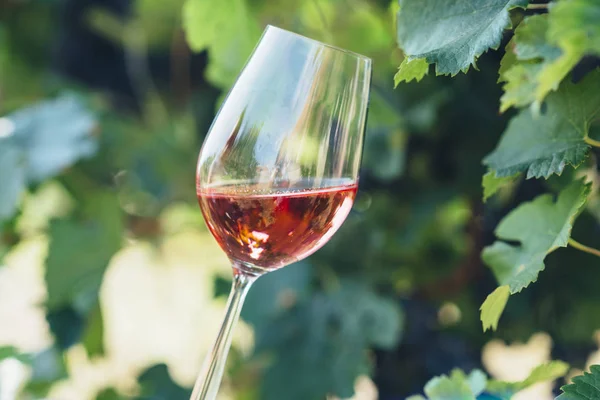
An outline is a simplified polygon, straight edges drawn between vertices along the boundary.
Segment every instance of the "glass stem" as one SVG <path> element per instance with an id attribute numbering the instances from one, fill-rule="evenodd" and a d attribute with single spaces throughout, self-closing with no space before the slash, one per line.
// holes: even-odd
<path id="1" fill-rule="evenodd" d="M 238 320 L 244 301 L 249 289 L 257 276 L 252 276 L 234 268 L 234 276 L 232 286 L 227 305 L 226 314 L 215 342 L 212 348 L 206 357 L 201 371 L 196 381 L 190 400 L 214 400 L 217 395 L 223 375 L 228 353 L 231 345 L 232 335 L 232 331 Z"/>

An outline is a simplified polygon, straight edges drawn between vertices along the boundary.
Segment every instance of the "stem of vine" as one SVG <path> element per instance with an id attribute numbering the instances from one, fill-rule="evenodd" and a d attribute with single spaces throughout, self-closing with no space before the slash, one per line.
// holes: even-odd
<path id="1" fill-rule="evenodd" d="M 546 3 L 542 3 L 544 4 L 529 4 L 527 7 L 527 9 L 546 9 L 548 8 L 548 4 Z"/>
<path id="2" fill-rule="evenodd" d="M 593 139 L 588 136 L 585 136 L 584 139 L 585 142 L 590 145 L 594 147 L 600 147 L 600 141 L 596 140 Z"/>
<path id="3" fill-rule="evenodd" d="M 568 244 L 574 248 L 587 253 L 600 257 L 600 250 L 584 245 L 571 238 L 568 240 Z"/>

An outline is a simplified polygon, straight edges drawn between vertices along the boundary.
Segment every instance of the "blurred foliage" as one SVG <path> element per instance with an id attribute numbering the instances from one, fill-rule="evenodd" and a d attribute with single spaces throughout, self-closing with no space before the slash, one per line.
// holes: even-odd
<path id="1" fill-rule="evenodd" d="M 493 383 L 481 372 L 469 375 L 452 368 L 470 371 L 481 367 L 480 350 L 491 337 L 522 342 L 541 329 L 554 339 L 553 357 L 582 369 L 600 324 L 599 259 L 566 246 L 571 235 L 591 247 L 600 248 L 598 154 L 599 80 L 598 5 L 596 0 L 560 0 L 527 8 L 527 1 L 341 0 L 190 0 L 184 1 L 0 0 L 0 259 L 33 238 L 47 238 L 44 269 L 45 301 L 40 305 L 53 337 L 48 349 L 25 355 L 11 343 L 0 343 L 0 359 L 15 358 L 33 371 L 22 391 L 22 399 L 41 398 L 73 373 L 68 367 L 70 353 L 82 346 L 90 358 L 101 359 L 107 354 L 103 305 L 97 297 L 110 262 L 133 243 L 145 243 L 156 249 L 184 228 L 203 229 L 200 214 L 184 211 L 196 207 L 194 175 L 197 154 L 215 112 L 268 23 L 369 56 L 375 64 L 359 195 L 350 217 L 329 244 L 307 260 L 261 278 L 249 295 L 242 316 L 255 332 L 251 355 L 232 349 L 228 384 L 237 400 L 282 399 L 322 400 L 328 395 L 351 396 L 357 375 L 371 374 L 382 400 L 397 400 L 422 391 L 432 400 L 452 391 L 481 399 L 505 399 L 528 383 Z M 136 372 L 137 386 L 129 392 L 113 381 L 95 395 L 97 399 L 186 399 L 191 391 L 176 382 L 160 359 Z M 534 285 L 509 297 L 501 287 L 484 303 L 498 283 L 510 285 L 525 269 L 528 283 L 543 269 Z M 576 393 L 598 372 L 577 380 L 560 398 L 587 398 Z M 226 294 L 229 283 L 225 272 L 214 277 L 215 298 Z M 495 273 L 483 266 L 480 253 L 488 245 L 502 250 L 487 258 Z M 552 380 L 565 374 L 559 365 L 560 373 L 550 367 L 538 380 Z M 483 302 L 481 320 L 496 332 L 483 334 L 478 311 Z"/>
<path id="2" fill-rule="evenodd" d="M 554 361 L 535 367 L 528 377 L 519 382 L 506 382 L 489 379 L 481 370 L 473 370 L 468 375 L 459 369 L 454 369 L 449 376 L 445 375 L 432 378 L 425 386 L 424 391 L 428 398 L 418 395 L 411 396 L 406 400 L 504 400 L 511 399 L 513 395 L 538 383 L 554 380 L 564 376 L 569 369 L 569 365 L 560 361 Z"/>

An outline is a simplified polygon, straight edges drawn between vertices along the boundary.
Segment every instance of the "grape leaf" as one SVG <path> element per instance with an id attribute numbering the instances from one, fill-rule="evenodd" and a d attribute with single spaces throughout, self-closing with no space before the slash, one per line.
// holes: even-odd
<path id="1" fill-rule="evenodd" d="M 503 400 L 510 400 L 516 393 L 540 382 L 553 381 L 566 375 L 569 369 L 569 365 L 564 362 L 556 360 L 540 365 L 533 370 L 526 379 L 518 382 L 509 382 L 492 380 L 488 381 L 486 391 L 491 394 Z"/>
<path id="2" fill-rule="evenodd" d="M 90 195 L 85 204 L 86 208 L 83 212 L 83 218 L 79 219 L 74 218 L 54 220 L 50 225 L 50 241 L 47 259 L 45 276 L 48 293 L 47 306 L 50 311 L 59 309 L 66 305 L 71 305 L 73 309 L 81 314 L 86 315 L 97 302 L 97 294 L 102 280 L 103 274 L 111 258 L 121 245 L 123 226 L 120 206 L 115 194 L 108 192 L 97 192 Z"/>
<path id="3" fill-rule="evenodd" d="M 499 69 L 498 73 L 499 75 L 498 79 L 498 83 L 505 82 L 506 80 L 504 76 L 506 71 L 507 71 L 518 62 L 515 50 L 516 45 L 515 42 L 515 37 L 513 36 L 506 46 L 505 49 L 505 53 L 501 60 Z"/>
<path id="4" fill-rule="evenodd" d="M 501 81 L 506 82 L 503 88 L 505 92 L 501 99 L 501 112 L 512 106 L 524 106 L 533 102 L 538 109 L 540 103 L 550 91 L 556 90 L 560 83 L 581 58 L 583 54 L 581 46 L 577 47 L 571 45 L 560 47 L 558 41 L 550 39 L 550 25 L 552 21 L 552 13 L 531 16 L 525 19 L 515 31 L 515 36 L 507 48 L 501 67 Z"/>
<path id="5" fill-rule="evenodd" d="M 26 186 L 26 172 L 24 156 L 19 149 L 9 146 L 4 146 L 1 138 L 0 141 L 0 184 L 2 188 L 0 191 L 0 221 L 13 215 L 19 202 L 21 194 Z"/>
<path id="6" fill-rule="evenodd" d="M 96 400 L 125 400 L 128 398 L 119 394 L 119 392 L 113 388 L 106 388 L 99 392 L 96 397 Z"/>
<path id="7" fill-rule="evenodd" d="M 272 364 L 267 368 L 263 379 L 260 398 L 265 400 L 280 399 L 282 393 L 287 393 L 286 400 L 305 400 L 322 399 L 328 394 L 335 394 L 343 398 L 352 396 L 355 377 L 369 372 L 371 366 L 366 351 L 368 347 L 392 348 L 396 343 L 402 328 L 402 316 L 397 304 L 381 297 L 369 290 L 366 286 L 352 282 L 342 282 L 339 290 L 329 293 L 318 292 L 308 299 L 297 304 L 257 327 L 255 353 L 259 355 L 272 352 L 275 358 Z"/>
<path id="8" fill-rule="evenodd" d="M 191 390 L 182 387 L 173 381 L 165 364 L 160 364 L 151 367 L 142 373 L 138 378 L 139 383 L 141 387 L 141 394 L 135 397 L 135 400 L 186 400 L 190 398 L 191 394 Z"/>
<path id="9" fill-rule="evenodd" d="M 394 77 L 395 88 L 399 83 L 404 82 L 409 82 L 414 79 L 418 82 L 422 80 L 424 76 L 428 73 L 428 64 L 426 60 L 421 58 L 413 59 L 405 58 L 401 64 L 397 72 Z"/>
<path id="10" fill-rule="evenodd" d="M 501 81 L 505 82 L 503 88 L 505 92 L 501 99 L 501 112 L 505 111 L 512 106 L 523 106 L 538 100 L 537 88 L 539 84 L 538 79 L 541 72 L 561 55 L 561 50 L 546 41 L 546 33 L 548 29 L 548 14 L 541 14 L 532 16 L 524 19 L 515 31 L 515 35 L 507 47 L 503 62 L 501 64 Z M 554 90 L 565 76 L 556 76 L 553 86 Z M 509 63 L 513 63 L 510 67 L 506 67 Z M 544 93 L 540 100 L 548 93 Z"/>
<path id="11" fill-rule="evenodd" d="M 526 7 L 528 0 L 450 0 L 442 2 L 434 0 L 400 0 L 400 8 L 397 21 L 398 29 L 397 34 L 398 42 L 405 53 L 410 58 L 425 58 L 427 62 L 436 64 L 436 75 L 455 75 L 461 71 L 466 72 L 479 56 L 490 48 L 496 48 L 500 45 L 503 30 L 510 25 L 509 10 L 516 7 Z"/>
<path id="12" fill-rule="evenodd" d="M 576 48 L 584 53 L 600 55 L 600 2 L 597 0 L 563 0 L 551 3 L 550 9 L 548 37 L 549 41 L 556 44 L 567 53 L 571 49 Z"/>
<path id="13" fill-rule="evenodd" d="M 500 223 L 495 232 L 500 240 L 485 248 L 482 255 L 485 263 L 491 267 L 500 285 L 509 285 L 511 294 L 518 292 L 537 280 L 538 275 L 544 268 L 544 259 L 548 253 L 559 247 L 566 247 L 570 236 L 573 222 L 585 203 L 592 186 L 581 181 L 575 181 L 562 191 L 555 203 L 549 194 L 540 196 L 530 202 L 523 203 L 507 215 Z M 511 245 L 502 240 L 520 242 L 520 245 Z"/>
<path id="14" fill-rule="evenodd" d="M 67 94 L 15 112 L 6 117 L 0 119 L 0 184 L 2 188 L 0 195 L 0 220 L 11 216 L 16 209 L 21 194 L 28 183 L 36 183 L 53 176 L 80 159 L 93 155 L 97 148 L 96 139 L 90 135 L 96 124 L 93 114 L 88 110 L 81 100 L 74 96 Z"/>
<path id="15" fill-rule="evenodd" d="M 298 302 L 304 300 L 308 297 L 309 293 L 310 284 L 313 277 L 313 270 L 311 265 L 303 260 L 295 264 L 293 268 L 287 268 L 274 271 L 262 277 L 253 284 L 253 290 L 250 291 L 244 303 L 244 307 L 241 313 L 241 317 L 247 322 L 260 329 L 269 320 L 280 313 L 285 311 Z M 229 283 L 228 292 L 231 287 L 231 283 Z"/>
<path id="16" fill-rule="evenodd" d="M 454 369 L 449 376 L 443 375 L 432 378 L 425 386 L 424 391 L 428 398 L 418 395 L 412 396 L 408 399 L 423 400 L 475 400 L 485 389 L 487 382 L 487 376 L 481 370 L 474 370 L 467 376 L 462 370 Z"/>
<path id="17" fill-rule="evenodd" d="M 209 80 L 216 85 L 222 87 L 228 87 L 233 83 L 254 47 L 260 36 L 258 25 L 251 13 L 245 0 L 216 1 L 208 0 L 187 0 L 183 8 L 183 22 L 188 42 L 194 51 L 200 51 L 208 49 L 210 60 L 206 73 Z"/>
<path id="18" fill-rule="evenodd" d="M 78 343 L 82 343 L 90 358 L 104 353 L 103 330 L 103 321 L 99 303 L 96 303 L 93 309 L 87 314 L 74 309 L 72 305 L 66 305 L 58 309 L 54 309 L 47 312 L 46 317 L 51 331 L 55 339 L 56 346 L 63 351 Z"/>
<path id="19" fill-rule="evenodd" d="M 555 90 L 558 84 L 581 59 L 586 53 L 600 55 L 600 26 L 598 22 L 600 15 L 600 4 L 594 0 L 564 0 L 551 3 L 549 9 L 549 23 L 547 35 L 548 42 L 559 47 L 562 51 L 562 55 L 555 60 L 541 71 L 538 80 L 539 84 L 537 90 L 536 96 L 539 102 L 551 90 Z"/>
<path id="20" fill-rule="evenodd" d="M 540 382 L 551 381 L 555 380 L 566 375 L 569 369 L 569 364 L 559 360 L 555 360 L 536 367 L 527 378 L 517 384 L 520 390 L 522 390 Z"/>
<path id="21" fill-rule="evenodd" d="M 586 372 L 582 375 L 573 378 L 573 382 L 560 388 L 564 392 L 555 399 L 557 400 L 595 400 L 600 399 L 600 365 L 593 365 L 590 369 L 590 373 Z"/>
<path id="22" fill-rule="evenodd" d="M 501 188 L 506 185 L 515 180 L 518 174 L 510 176 L 502 177 L 497 177 L 495 171 L 490 171 L 484 175 L 482 180 L 483 194 L 483 201 L 485 202 L 497 192 Z"/>
<path id="23" fill-rule="evenodd" d="M 94 117 L 81 100 L 72 95 L 64 95 L 53 100 L 45 101 L 25 109 L 17 111 L 8 117 L 14 125 L 14 133 L 8 137 L 12 144 L 23 151 L 27 168 L 26 178 L 31 182 L 39 182 L 55 175 L 81 158 L 88 157 L 94 154 L 97 148 L 96 140 L 90 135 L 96 124 Z"/>
<path id="24" fill-rule="evenodd" d="M 22 363 L 27 364 L 31 364 L 32 360 L 30 355 L 19 352 L 15 347 L 9 346 L 0 346 L 0 361 L 5 359 L 12 358 L 16 359 Z"/>
<path id="25" fill-rule="evenodd" d="M 483 326 L 484 332 L 488 329 L 496 330 L 500 317 L 503 312 L 508 300 L 510 293 L 510 288 L 505 285 L 497 288 L 488 296 L 480 308 L 481 312 L 481 316 L 480 318 Z"/>
<path id="26" fill-rule="evenodd" d="M 89 358 L 104 355 L 104 322 L 102 310 L 100 305 L 98 302 L 91 312 L 87 316 L 86 325 L 82 334 L 81 340 L 84 347 L 85 348 Z"/>
<path id="27" fill-rule="evenodd" d="M 65 359 L 60 351 L 56 347 L 51 347 L 33 355 L 31 361 L 32 373 L 31 377 L 26 386 L 25 391 L 33 398 L 45 398 L 51 387 L 58 381 L 68 377 Z"/>
<path id="28" fill-rule="evenodd" d="M 46 317 L 50 330 L 54 337 L 57 348 L 61 350 L 65 350 L 79 342 L 81 336 L 84 328 L 85 320 L 83 316 L 70 305 L 65 305 L 65 306 L 48 311 Z"/>
<path id="29" fill-rule="evenodd" d="M 567 164 L 577 167 L 586 158 L 589 147 L 585 141 L 591 121 L 600 113 L 600 93 L 597 89 L 600 85 L 600 69 L 591 73 L 583 80 L 577 84 L 566 81 L 562 83 L 558 91 L 547 97 L 547 109 L 543 115 L 536 116 L 529 110 L 523 110 L 511 120 L 495 150 L 484 159 L 483 163 L 496 172 L 496 177 L 504 177 L 526 171 L 528 179 L 532 177 L 548 177 L 553 174 L 561 174 Z"/>

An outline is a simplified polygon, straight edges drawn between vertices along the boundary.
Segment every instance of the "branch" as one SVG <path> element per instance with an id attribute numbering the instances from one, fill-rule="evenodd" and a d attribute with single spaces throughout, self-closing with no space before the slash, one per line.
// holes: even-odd
<path id="1" fill-rule="evenodd" d="M 578 242 L 571 238 L 568 240 L 568 244 L 574 248 L 587 253 L 600 257 L 600 250 L 584 245 Z"/>

